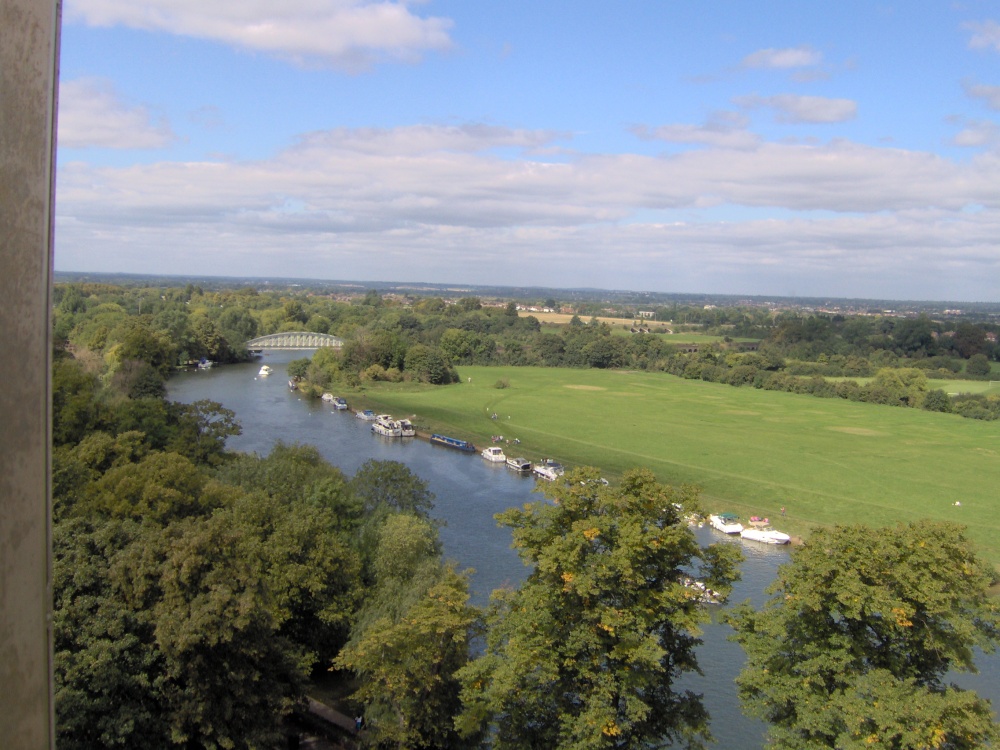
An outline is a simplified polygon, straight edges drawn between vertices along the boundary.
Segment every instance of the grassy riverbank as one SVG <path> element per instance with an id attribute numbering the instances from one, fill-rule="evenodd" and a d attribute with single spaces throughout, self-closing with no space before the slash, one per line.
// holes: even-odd
<path id="1" fill-rule="evenodd" d="M 861 522 L 880 526 L 923 517 L 964 522 L 986 558 L 1000 565 L 1000 497 L 1000 424 L 948 415 L 685 380 L 661 374 L 562 369 L 461 367 L 461 384 L 433 389 L 406 385 L 367 390 L 363 396 L 372 405 L 401 417 L 413 415 L 418 426 L 487 444 L 494 433 L 522 441 L 515 452 L 534 460 L 549 455 L 571 465 L 595 465 L 612 478 L 631 466 L 648 466 L 662 481 L 699 484 L 703 489 L 707 509 L 780 517 L 780 508 L 787 508 L 781 527 L 789 532 L 806 535 L 811 526 Z M 506 389 L 494 387 L 502 379 L 510 383 Z"/>

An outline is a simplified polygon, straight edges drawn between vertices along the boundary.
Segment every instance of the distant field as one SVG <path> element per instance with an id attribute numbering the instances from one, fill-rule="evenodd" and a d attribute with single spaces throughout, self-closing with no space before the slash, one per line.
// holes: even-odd
<path id="1" fill-rule="evenodd" d="M 706 509 L 779 517 L 782 505 L 788 510 L 780 525 L 788 532 L 806 534 L 811 526 L 859 522 L 880 526 L 924 517 L 961 521 L 991 562 L 1000 565 L 1000 422 L 984 422 L 948 415 L 686 380 L 660 374 L 537 368 L 462 367 L 460 385 L 430 389 L 407 386 L 367 392 L 363 396 L 391 413 L 416 416 L 417 425 L 486 443 L 491 433 L 522 440 L 516 451 L 533 460 L 549 455 L 571 465 L 595 465 L 612 478 L 631 466 L 648 466 L 663 482 L 699 484 L 703 489 Z M 502 377 L 511 383 L 508 389 L 492 387 Z"/>
<path id="2" fill-rule="evenodd" d="M 1000 384 L 991 385 L 989 381 L 953 380 L 929 380 L 928 385 L 930 389 L 939 389 L 951 394 L 958 394 L 962 393 L 973 394 L 1000 394 Z"/>
<path id="3" fill-rule="evenodd" d="M 942 390 L 949 394 L 1000 394 L 1000 381 L 994 381 L 994 386 L 988 381 L 980 381 L 957 379 L 952 380 L 928 379 L 928 389 L 933 390 Z M 848 380 L 853 380 L 860 384 L 864 384 L 873 379 L 869 377 L 829 377 L 825 379 L 832 382 Z M 800 376 L 806 379 L 810 376 Z"/>
<path id="4" fill-rule="evenodd" d="M 681 331 L 676 333 L 660 334 L 666 341 L 680 344 L 707 343 L 718 343 L 724 340 L 723 336 L 708 335 Z M 558 325 L 567 325 L 574 316 L 570 314 L 556 313 L 529 313 L 521 312 L 522 316 L 530 315 L 536 318 L 542 323 Z M 612 327 L 612 332 L 617 335 L 632 335 L 623 329 L 623 325 L 634 323 L 638 319 L 629 319 L 605 317 L 598 316 L 597 320 Z M 664 328 L 671 329 L 671 325 L 665 322 L 641 321 L 642 325 L 655 329 Z M 757 339 L 734 338 L 733 341 L 753 341 Z M 585 323 L 589 323 L 592 318 L 585 316 L 580 316 Z"/>

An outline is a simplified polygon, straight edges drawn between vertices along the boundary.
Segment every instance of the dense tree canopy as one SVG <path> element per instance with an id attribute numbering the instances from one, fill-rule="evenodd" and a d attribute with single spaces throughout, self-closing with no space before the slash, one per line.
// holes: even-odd
<path id="1" fill-rule="evenodd" d="M 487 619 L 486 652 L 462 670 L 464 710 L 458 726 L 470 734 L 493 726 L 496 748 L 625 748 L 658 747 L 666 743 L 697 748 L 708 735 L 708 717 L 698 695 L 675 687 L 681 675 L 697 670 L 698 624 L 708 618 L 696 580 L 724 595 L 735 575 L 738 552 L 730 545 L 699 547 L 678 508 L 697 509 L 696 493 L 663 487 L 645 469 L 626 473 L 619 489 L 605 487 L 594 470 L 584 469 L 548 489 L 551 500 L 503 512 L 498 518 L 513 529 L 515 545 L 532 572 L 518 591 L 498 591 Z"/>
<path id="2" fill-rule="evenodd" d="M 985 596 L 993 574 L 973 553 L 960 527 L 949 523 L 927 521 L 878 530 L 857 526 L 815 530 L 807 545 L 794 551 L 791 562 L 781 567 L 776 581 L 769 590 L 773 597 L 760 612 L 745 603 L 728 616 L 749 659 L 737 682 L 745 711 L 770 723 L 773 746 L 786 749 L 875 747 L 899 750 L 978 748 L 1000 739 L 988 702 L 945 682 L 948 670 L 973 670 L 973 648 L 992 650 L 1000 638 L 997 606 Z"/>

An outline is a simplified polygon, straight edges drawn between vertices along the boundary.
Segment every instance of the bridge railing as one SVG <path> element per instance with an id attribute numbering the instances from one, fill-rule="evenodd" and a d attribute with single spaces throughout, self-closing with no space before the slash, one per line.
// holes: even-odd
<path id="1" fill-rule="evenodd" d="M 251 350 L 264 349 L 304 349 L 327 348 L 341 348 L 344 342 L 341 338 L 331 335 L 312 332 L 282 332 L 258 337 L 245 342 L 244 347 Z"/>

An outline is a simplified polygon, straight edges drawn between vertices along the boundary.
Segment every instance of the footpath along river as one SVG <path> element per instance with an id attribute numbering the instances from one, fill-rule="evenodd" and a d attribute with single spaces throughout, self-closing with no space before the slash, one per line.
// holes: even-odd
<path id="1" fill-rule="evenodd" d="M 368 459 L 400 461 L 427 482 L 435 497 L 434 516 L 446 522 L 440 533 L 446 556 L 456 561 L 461 569 L 473 568 L 472 586 L 475 604 L 485 604 L 491 591 L 507 584 L 518 585 L 528 571 L 511 548 L 510 531 L 498 527 L 493 516 L 502 510 L 538 499 L 535 481 L 472 455 L 436 446 L 419 439 L 385 439 L 370 433 L 370 424 L 355 418 L 351 411 L 333 411 L 328 403 L 302 398 L 287 387 L 286 363 L 310 352 L 269 352 L 262 361 L 179 374 L 168 382 L 168 397 L 186 403 L 210 398 L 235 412 L 244 432 L 228 441 L 229 449 L 266 455 L 277 441 L 315 445 L 326 459 L 350 476 Z M 726 640 L 732 630 L 717 621 L 719 608 L 713 608 L 713 621 L 705 626 L 697 657 L 704 674 L 684 679 L 684 687 L 703 693 L 717 747 L 726 750 L 757 750 L 762 747 L 766 726 L 741 714 L 733 680 L 743 666 L 743 653 L 739 646 Z M 748 599 L 758 606 L 765 600 L 764 590 L 773 579 L 778 566 L 788 560 L 787 549 L 732 539 L 706 528 L 694 530 L 702 544 L 720 541 L 740 545 L 747 560 L 730 601 L 741 602 Z M 979 658 L 980 675 L 955 675 L 955 681 L 1000 705 L 1000 656 L 995 654 Z M 268 377 L 257 375 L 263 362 L 274 370 Z"/>

